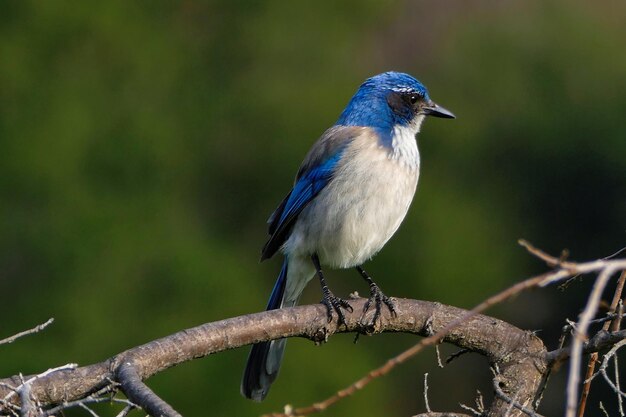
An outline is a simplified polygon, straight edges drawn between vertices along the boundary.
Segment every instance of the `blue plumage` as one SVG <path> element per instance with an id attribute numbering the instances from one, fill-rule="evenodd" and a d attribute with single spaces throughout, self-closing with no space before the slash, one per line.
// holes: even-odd
<path id="1" fill-rule="evenodd" d="M 285 287 L 288 269 L 288 265 L 286 259 L 285 259 L 278 277 L 273 288 L 266 310 L 271 310 L 280 308 L 285 290 Z"/>
<path id="2" fill-rule="evenodd" d="M 269 258 L 275 253 L 284 242 L 293 223 L 304 207 L 327 185 L 342 154 L 342 149 L 338 149 L 335 153 L 311 167 L 298 178 L 292 190 L 285 200 L 285 203 L 280 205 L 270 218 L 270 231 L 271 237 L 263 248 L 261 260 Z"/>
<path id="3" fill-rule="evenodd" d="M 257 343 L 253 346 L 249 355 L 247 368 L 242 383 L 242 390 L 246 387 L 254 387 L 269 386 L 273 382 L 277 375 L 284 350 L 284 340 Z M 272 292 L 266 310 L 271 310 L 281 308 L 284 294 L 287 275 L 287 262 L 285 258 L 279 275 Z M 246 396 L 250 397 L 255 395 L 251 389 Z M 274 358 L 269 358 L 272 354 Z"/>
<path id="4" fill-rule="evenodd" d="M 447 118 L 455 117 L 450 112 L 432 102 L 425 87 L 411 75 L 388 71 L 366 80 L 352 98 L 334 126 L 327 130 L 313 146 L 305 158 L 298 172 L 293 188 L 268 220 L 270 237 L 262 250 L 261 260 L 271 257 L 280 249 L 286 257 L 266 309 L 290 307 L 296 304 L 305 286 L 317 272 L 323 291 L 323 304 L 327 307 L 329 321 L 336 312 L 340 325 L 344 320 L 343 309 L 351 309 L 348 302 L 337 297 L 328 289 L 320 265 L 341 268 L 355 267 L 370 286 L 371 297 L 367 305 L 373 304 L 376 308 L 373 321 L 377 321 L 383 303 L 395 314 L 393 301 L 382 293 L 360 265 L 377 253 L 396 231 L 406 214 L 416 189 L 419 174 L 420 160 L 415 138 L 425 117 L 429 115 Z M 265 397 L 278 372 L 285 347 L 285 340 L 257 343 L 251 350 L 241 387 L 244 396 L 260 401 Z"/>

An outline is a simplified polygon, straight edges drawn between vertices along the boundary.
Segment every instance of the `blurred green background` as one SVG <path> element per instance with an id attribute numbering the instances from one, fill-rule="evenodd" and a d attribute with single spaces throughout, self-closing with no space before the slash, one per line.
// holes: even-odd
<path id="1" fill-rule="evenodd" d="M 53 317 L 57 321 L 44 332 L 0 348 L 0 374 L 32 373 L 70 362 L 92 364 L 133 346 L 197 324 L 262 310 L 280 266 L 278 258 L 259 265 L 259 252 L 265 238 L 265 220 L 285 194 L 309 145 L 331 125 L 364 78 L 390 69 L 409 72 L 427 85 L 434 100 L 456 113 L 456 121 L 428 120 L 419 137 L 423 171 L 416 199 L 400 231 L 366 268 L 390 295 L 444 302 L 468 309 L 492 293 L 545 268 L 515 243 L 520 236 L 555 254 L 567 247 L 575 260 L 607 256 L 626 245 L 626 3 L 605 1 L 433 2 L 368 0 L 336 2 L 231 1 L 215 2 L 54 2 L 4 1 L 0 15 L 0 285 L 3 312 L 0 329 L 2 338 Z M 320 348 L 305 340 L 290 340 L 280 377 L 265 403 L 252 403 L 239 396 L 239 383 L 248 348 L 227 352 L 176 367 L 148 380 L 150 386 L 184 415 L 250 416 L 281 409 L 284 404 L 306 405 L 333 393 L 418 340 L 408 335 L 380 335 L 352 344 L 352 336 L 337 336 Z M 458 410 L 458 402 L 472 404 L 477 387 L 489 398 L 489 371 L 483 358 L 469 354 L 440 371 L 431 350 L 324 413 L 329 416 L 408 416 L 424 410 L 422 395 L 423 372 L 429 372 L 430 404 L 434 410 Z M 564 318 L 575 319 L 585 301 L 589 278 L 572 284 L 566 292 L 543 288 L 489 312 L 521 327 L 536 330 L 553 349 Z M 368 290 L 354 271 L 328 271 L 330 285 L 338 294 Z M 564 369 L 552 381 L 541 413 L 562 415 Z M 605 394 L 600 381 L 592 388 L 592 415 Z M 318 302 L 318 285 L 309 285 L 302 302 Z M 94 408 L 101 416 L 115 415 L 120 407 L 107 405 Z M 81 409 L 67 415 L 88 415 Z"/>

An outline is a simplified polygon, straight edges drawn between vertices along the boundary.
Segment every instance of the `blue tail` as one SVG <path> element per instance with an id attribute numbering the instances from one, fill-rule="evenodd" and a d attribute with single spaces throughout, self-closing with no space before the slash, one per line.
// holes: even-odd
<path id="1" fill-rule="evenodd" d="M 276 379 L 282 359 L 284 351 L 286 339 L 281 339 L 272 341 L 258 343 L 253 346 L 250 352 L 241 385 L 241 393 L 246 397 L 258 401 L 262 401 L 266 396 L 272 383 Z M 279 275 L 275 284 L 266 309 L 271 310 L 283 307 L 283 298 L 286 286 L 287 272 L 287 259 L 285 258 Z"/>

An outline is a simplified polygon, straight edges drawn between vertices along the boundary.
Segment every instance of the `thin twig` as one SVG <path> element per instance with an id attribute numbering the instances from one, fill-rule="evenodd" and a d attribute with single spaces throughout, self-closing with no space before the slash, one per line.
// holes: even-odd
<path id="1" fill-rule="evenodd" d="M 38 325 L 30 329 L 16 334 L 7 338 L 0 340 L 0 345 L 13 343 L 16 340 L 22 337 L 39 332 L 41 331 L 54 322 L 54 318 L 50 318 L 44 323 Z"/>
<path id="2" fill-rule="evenodd" d="M 561 265 L 561 259 L 554 257 L 539 249 L 534 246 L 529 242 L 523 239 L 519 239 L 518 244 L 525 248 L 527 251 L 536 257 L 545 262 L 548 266 L 552 267 L 556 267 Z"/>
<path id="3" fill-rule="evenodd" d="M 581 395 L 578 411 L 578 417 L 583 417 L 585 412 L 586 402 L 590 391 L 592 380 L 590 379 L 593 374 L 594 373 L 599 354 L 595 352 L 590 355 L 588 363 L 584 386 Z M 615 313 L 621 301 L 621 296 L 626 278 L 626 271 L 623 271 L 618 280 L 614 294 L 608 314 L 615 316 Z M 605 321 L 602 329 L 606 331 L 610 328 L 614 331 L 618 331 L 621 314 L 618 314 L 611 322 Z M 621 410 L 621 397 L 618 396 L 620 407 Z"/>
<path id="4" fill-rule="evenodd" d="M 549 265 L 560 267 L 553 274 L 547 274 L 547 279 L 538 285 L 543 287 L 575 275 L 581 275 L 601 271 L 611 266 L 615 271 L 626 270 L 626 259 L 619 259 L 611 260 L 603 259 L 582 263 L 578 263 L 567 261 L 551 256 L 537 248 L 536 248 L 526 241 L 520 239 L 519 243 L 524 247 L 532 254 L 543 260 Z"/>
<path id="5" fill-rule="evenodd" d="M 126 417 L 132 410 L 136 408 L 136 406 L 132 404 L 131 405 L 127 405 L 122 411 L 115 416 L 117 417 Z"/>
<path id="6" fill-rule="evenodd" d="M 606 371 L 608 367 L 609 361 L 616 353 L 618 350 L 626 345 L 626 340 L 623 340 L 613 346 L 607 353 L 604 357 L 601 365 L 598 371 L 592 378 L 594 378 L 599 374 L 601 374 L 607 383 L 616 394 L 622 397 L 626 397 L 626 393 L 622 392 L 613 382 L 609 377 Z"/>
<path id="7" fill-rule="evenodd" d="M 590 321 L 590 324 L 603 324 L 607 322 L 613 323 L 616 321 L 621 321 L 622 318 L 626 317 L 626 314 L 622 312 L 621 314 L 607 312 L 607 314 L 603 317 L 596 319 Z M 567 324 L 563 326 L 562 330 L 562 334 L 565 334 L 576 328 L 576 323 L 566 319 Z M 610 329 L 610 331 L 616 331 L 619 329 L 619 325 L 614 329 Z M 561 343 L 561 340 L 558 342 Z"/>
<path id="8" fill-rule="evenodd" d="M 136 405 L 125 399 L 119 399 L 112 397 L 117 390 L 119 383 L 110 380 L 108 385 L 86 397 L 70 402 L 64 402 L 59 405 L 44 411 L 39 417 L 50 417 L 63 410 L 79 406 L 82 403 L 93 403 L 110 402 L 121 403 L 134 406 L 136 407 Z M 105 397 L 108 393 L 109 395 Z"/>
<path id="9" fill-rule="evenodd" d="M 99 417 L 97 413 L 96 413 L 88 407 L 85 403 L 86 402 L 81 402 L 77 405 L 87 411 L 88 413 L 94 417 Z"/>
<path id="10" fill-rule="evenodd" d="M 463 409 L 472 413 L 472 415 L 476 417 L 480 417 L 483 416 L 483 413 L 471 407 L 461 403 L 459 403 L 459 406 Z"/>
<path id="11" fill-rule="evenodd" d="M 543 417 L 537 413 L 533 410 L 528 408 L 521 404 L 517 401 L 517 397 L 511 398 L 504 393 L 500 386 L 500 383 L 498 377 L 494 377 L 493 382 L 494 390 L 497 396 L 502 399 L 509 404 L 510 407 L 507 411 L 507 415 L 515 408 L 521 411 L 531 417 Z"/>
<path id="12" fill-rule="evenodd" d="M 567 386 L 567 396 L 566 417 L 574 417 L 576 412 L 578 400 L 578 384 L 580 380 L 580 372 L 582 356 L 583 340 L 586 336 L 589 323 L 593 318 L 596 313 L 602 293 L 612 275 L 617 271 L 614 267 L 610 266 L 601 272 L 595 282 L 588 300 L 587 305 L 580 316 L 578 324 L 578 328 L 573 339 L 571 350 L 570 368 Z"/>
<path id="13" fill-rule="evenodd" d="M 449 364 L 456 359 L 463 355 L 467 353 L 471 353 L 471 350 L 467 349 L 462 349 L 448 356 L 445 361 L 446 364 Z"/>
<path id="14" fill-rule="evenodd" d="M 432 411 L 429 404 L 428 397 L 428 373 L 425 373 L 424 376 L 424 389 L 423 393 L 424 397 L 426 411 L 429 413 L 433 412 Z"/>
<path id="15" fill-rule="evenodd" d="M 590 354 L 608 349 L 626 338 L 626 330 L 621 330 L 613 333 L 608 331 L 600 330 L 589 340 L 583 344 L 583 354 Z M 564 348 L 556 349 L 547 353 L 546 358 L 551 367 L 554 367 L 561 362 L 571 357 L 571 347 L 566 347 Z M 588 377 L 585 381 L 589 379 Z"/>
<path id="16" fill-rule="evenodd" d="M 618 356 L 614 354 L 613 358 L 614 364 L 614 371 L 615 385 L 617 389 L 617 390 L 621 392 L 620 379 L 619 369 Z M 622 396 L 618 394 L 617 396 L 618 408 L 621 417 L 624 417 L 623 400 Z"/>
<path id="17" fill-rule="evenodd" d="M 477 395 L 475 399 L 475 402 L 476 408 L 471 407 L 461 403 L 459 403 L 459 406 L 463 409 L 472 413 L 474 416 L 479 417 L 483 416 L 485 410 L 483 398 L 482 394 L 480 390 L 477 390 Z"/>
<path id="18" fill-rule="evenodd" d="M 444 366 L 442 362 L 440 350 L 440 346 L 438 343 L 435 347 L 437 362 L 439 368 L 444 368 Z"/>
<path id="19" fill-rule="evenodd" d="M 601 411 L 602 411 L 605 416 L 606 417 L 610 417 L 609 413 L 608 412 L 605 408 L 601 400 L 599 403 L 599 407 Z"/>
<path id="20" fill-rule="evenodd" d="M 601 259 L 606 260 L 612 259 L 625 252 L 626 252 L 626 247 L 623 247 L 614 253 L 603 258 Z"/>
<path id="21" fill-rule="evenodd" d="M 5 401 L 1 399 L 0 400 L 0 405 L 5 408 L 4 409 L 3 411 L 7 411 L 13 416 L 18 417 L 21 410 L 19 406 L 10 402 Z M 14 387 L 12 386 L 6 386 L 13 391 Z"/>
<path id="22" fill-rule="evenodd" d="M 96 397 L 94 393 L 94 396 L 89 396 L 85 398 L 78 400 L 62 404 L 43 412 L 40 417 L 51 417 L 64 410 L 76 407 L 81 407 L 87 404 L 112 403 L 124 404 L 127 406 L 118 415 L 117 417 L 127 415 L 131 410 L 139 407 L 127 399 L 107 397 Z M 128 410 L 126 414 L 122 414 L 127 408 Z"/>
<path id="23" fill-rule="evenodd" d="M 540 386 L 538 395 L 537 395 L 533 405 L 534 409 L 538 409 L 548 385 L 549 380 L 554 369 L 558 367 L 561 361 L 565 359 L 558 354 L 554 355 L 552 360 L 549 356 L 555 352 L 548 352 L 548 358 L 549 366 L 546 372 L 542 378 Z M 562 329 L 558 344 L 557 352 L 563 352 L 563 356 L 569 356 L 569 350 L 564 349 L 564 347 L 567 336 L 570 332 L 571 328 L 569 324 L 568 324 Z"/>

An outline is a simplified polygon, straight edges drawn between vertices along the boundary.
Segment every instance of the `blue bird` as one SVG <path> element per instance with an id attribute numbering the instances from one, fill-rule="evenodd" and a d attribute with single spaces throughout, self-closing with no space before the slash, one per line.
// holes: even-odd
<path id="1" fill-rule="evenodd" d="M 366 305 L 366 311 L 373 302 L 376 308 L 373 323 L 379 318 L 382 303 L 394 314 L 394 305 L 360 266 L 375 255 L 393 235 L 403 221 L 416 190 L 420 168 L 420 158 L 415 138 L 426 116 L 454 118 L 452 113 L 432 102 L 424 85 L 410 75 L 396 72 L 386 72 L 367 79 L 352 98 L 334 126 L 328 129 L 308 152 L 298 172 L 292 189 L 268 220 L 270 237 L 262 250 L 261 261 L 270 258 L 279 250 L 284 254 L 284 261 L 267 306 L 267 310 L 295 306 L 307 283 L 317 274 L 321 285 L 329 323 L 335 310 L 340 324 L 345 322 L 342 309 L 353 310 L 348 302 L 334 295 L 326 285 L 321 265 L 337 268 L 355 268 L 370 285 L 370 297 Z M 264 399 L 277 375 L 284 351 L 286 339 L 257 343 L 252 347 L 242 381 L 241 392 L 245 397 L 260 401 Z"/>

